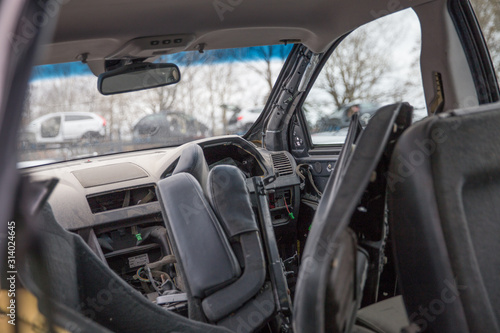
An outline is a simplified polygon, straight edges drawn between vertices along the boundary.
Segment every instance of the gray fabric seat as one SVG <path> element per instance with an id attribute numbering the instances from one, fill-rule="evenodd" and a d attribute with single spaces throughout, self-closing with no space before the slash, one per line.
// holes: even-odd
<path id="1" fill-rule="evenodd" d="M 500 332 L 500 289 L 499 285 L 500 269 L 500 221 L 500 137 L 497 132 L 500 127 L 500 104 L 497 103 L 428 118 L 407 130 L 400 139 L 393 154 L 389 174 L 392 179 L 389 185 L 389 216 L 403 297 L 411 321 L 430 332 Z"/>
<path id="2" fill-rule="evenodd" d="M 256 328 L 273 314 L 275 308 L 271 289 L 265 283 L 266 267 L 259 229 L 251 204 L 244 176 L 236 167 L 223 165 L 217 166 L 209 172 L 200 147 L 196 145 L 190 145 L 182 154 L 177 166 L 171 176 L 158 182 L 157 190 L 168 230 L 191 303 L 199 305 L 201 314 L 209 321 L 233 329 L 238 329 L 237 316 L 248 316 L 255 310 L 251 301 L 255 296 L 271 301 L 265 312 L 260 322 L 253 323 L 242 331 L 250 331 Z"/>
<path id="3" fill-rule="evenodd" d="M 368 258 L 359 254 L 356 234 L 348 227 L 352 216 L 370 181 L 372 174 L 378 166 L 384 152 L 391 150 L 386 148 L 396 140 L 401 131 L 409 125 L 412 109 L 407 103 L 390 105 L 382 108 L 374 115 L 356 143 L 356 148 L 351 154 L 344 156 L 345 151 L 352 146 L 348 138 L 337 163 L 341 167 L 333 172 L 328 181 L 323 196 L 316 212 L 303 254 L 295 296 L 294 313 L 294 329 L 299 332 L 352 332 L 362 293 Z M 366 224 L 374 223 L 367 219 Z M 352 126 L 348 133 L 352 132 Z"/>
<path id="4" fill-rule="evenodd" d="M 19 277 L 23 285 L 37 297 L 40 312 L 49 318 L 53 318 L 54 322 L 61 327 L 76 332 L 193 332 L 230 332 L 226 329 L 191 320 L 164 309 L 148 300 L 130 286 L 101 261 L 87 245 L 81 237 L 65 230 L 57 223 L 49 205 L 42 209 L 37 236 L 41 243 L 39 247 L 28 253 L 19 272 Z"/>
<path id="5" fill-rule="evenodd" d="M 192 175 L 198 182 L 203 190 L 204 194 L 208 197 L 208 180 L 209 168 L 205 159 L 204 154 L 202 149 L 199 145 L 195 144 L 189 144 L 183 150 L 178 162 L 173 171 L 172 174 L 173 175 L 181 173 L 187 173 Z"/>
<path id="6" fill-rule="evenodd" d="M 396 296 L 360 309 L 357 313 L 357 317 L 356 321 L 357 325 L 362 327 L 370 332 L 383 333 L 400 333 L 402 328 L 409 326 L 409 322 L 404 305 L 403 300 L 401 296 Z"/>

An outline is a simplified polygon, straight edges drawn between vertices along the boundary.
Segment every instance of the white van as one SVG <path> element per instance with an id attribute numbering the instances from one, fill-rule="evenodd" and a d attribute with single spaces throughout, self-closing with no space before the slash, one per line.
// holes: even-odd
<path id="1" fill-rule="evenodd" d="M 106 120 L 100 116 L 90 112 L 60 112 L 45 115 L 36 119 L 30 123 L 25 130 L 26 140 L 33 143 L 60 143 L 77 141 L 82 139 L 87 140 L 95 140 L 103 138 L 106 133 Z"/>

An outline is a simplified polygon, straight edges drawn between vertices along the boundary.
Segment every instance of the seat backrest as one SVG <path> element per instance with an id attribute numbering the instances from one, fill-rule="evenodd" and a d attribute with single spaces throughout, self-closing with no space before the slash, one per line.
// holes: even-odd
<path id="1" fill-rule="evenodd" d="M 359 282 L 357 262 L 362 256 L 357 255 L 357 243 L 356 236 L 348 227 L 352 216 L 381 158 L 392 135 L 396 135 L 394 128 L 398 118 L 403 124 L 411 118 L 411 107 L 407 104 L 395 104 L 381 108 L 372 118 L 358 140 L 354 151 L 350 154 L 340 170 L 336 170 L 330 177 L 314 217 L 302 258 L 294 302 L 294 327 L 296 332 L 346 332 L 352 327 L 361 297 L 358 286 Z M 344 145 L 344 149 L 349 149 L 348 145 Z"/>
<path id="2" fill-rule="evenodd" d="M 192 175 L 184 172 L 175 174 L 158 182 L 158 192 L 167 227 L 180 268 L 188 289 L 188 297 L 201 302 L 203 313 L 210 322 L 219 322 L 236 310 L 240 308 L 260 291 L 264 284 L 266 273 L 265 261 L 256 219 L 252 209 L 244 175 L 236 167 L 221 165 L 213 168 L 208 175 L 206 188 L 210 200 L 207 200 L 199 183 Z M 237 259 L 232 246 L 233 243 L 237 243 L 241 252 L 240 260 Z M 274 305 L 268 310 L 267 317 L 273 313 Z"/>
<path id="3" fill-rule="evenodd" d="M 392 180 L 389 184 L 389 216 L 394 244 L 395 254 L 404 301 L 411 321 L 432 332 L 500 332 L 500 255 L 500 137 L 497 132 L 500 127 L 500 103 L 430 117 L 414 125 L 400 138 L 392 157 L 389 175 Z"/>
<path id="4" fill-rule="evenodd" d="M 210 171 L 208 179 L 208 198 L 213 209 L 225 231 L 228 238 L 232 239 L 244 233 L 258 231 L 257 221 L 251 205 L 250 195 L 247 189 L 244 175 L 240 170 L 232 166 L 221 165 L 215 167 Z"/>
<path id="5" fill-rule="evenodd" d="M 202 299 L 214 291 L 230 283 L 240 276 L 241 272 L 240 266 L 235 256 L 220 224 L 206 200 L 200 185 L 194 177 L 187 173 L 178 173 L 158 182 L 158 191 L 165 210 L 167 221 L 167 228 L 171 240 L 177 250 L 176 256 L 182 265 L 188 288 L 192 296 Z"/>

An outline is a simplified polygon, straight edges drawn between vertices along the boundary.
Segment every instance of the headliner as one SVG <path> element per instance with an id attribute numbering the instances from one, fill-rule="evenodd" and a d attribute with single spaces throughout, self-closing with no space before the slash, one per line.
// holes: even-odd
<path id="1" fill-rule="evenodd" d="M 425 3 L 432 0 L 250 0 L 59 0 L 63 5 L 55 31 L 52 43 L 46 46 L 42 63 L 54 63 L 75 61 L 79 60 L 79 55 L 88 53 L 88 61 L 102 63 L 102 59 L 107 58 L 121 50 L 119 57 L 126 57 L 129 50 L 134 48 L 122 49 L 128 41 L 136 38 L 176 34 L 186 34 L 190 36 L 188 45 L 168 51 L 169 53 L 187 50 L 196 50 L 200 44 L 204 44 L 205 49 L 215 49 L 277 44 L 283 39 L 299 40 L 315 52 L 324 52 L 335 39 L 359 26 L 386 14 Z"/>

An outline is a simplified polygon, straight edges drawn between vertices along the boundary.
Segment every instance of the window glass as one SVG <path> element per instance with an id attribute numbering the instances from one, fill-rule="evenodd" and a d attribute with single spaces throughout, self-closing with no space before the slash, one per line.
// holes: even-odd
<path id="1" fill-rule="evenodd" d="M 150 135 L 154 134 L 158 131 L 161 126 L 165 124 L 165 115 L 163 114 L 154 114 L 156 115 L 151 115 L 146 117 L 139 121 L 135 128 L 137 132 L 137 134 L 142 135 Z"/>
<path id="2" fill-rule="evenodd" d="M 423 91 L 419 61 L 420 57 L 420 25 L 416 14 L 411 10 L 405 10 L 373 21 L 352 32 L 335 49 L 321 71 L 303 106 L 304 111 L 313 144 L 317 145 L 342 144 L 345 140 L 350 119 L 353 113 L 359 113 L 362 125 L 366 125 L 375 112 L 380 106 L 401 101 L 408 102 L 415 107 L 414 121 L 424 117 L 427 113 Z"/>
<path id="3" fill-rule="evenodd" d="M 65 121 L 75 121 L 86 120 L 90 120 L 93 118 L 89 116 L 77 115 L 66 115 L 65 117 Z"/>
<path id="4" fill-rule="evenodd" d="M 159 57 L 156 61 L 178 64 L 181 72 L 181 80 L 178 84 L 146 90 L 107 96 L 100 95 L 97 90 L 97 79 L 85 63 L 75 62 L 42 65 L 34 68 L 25 103 L 18 145 L 20 167 L 44 163 L 77 159 L 87 156 L 95 156 L 141 149 L 179 145 L 194 140 L 227 134 L 243 135 L 259 116 L 293 44 L 216 50 L 180 52 Z M 49 140 L 41 138 L 41 122 L 56 113 L 65 115 L 62 120 L 60 133 Z M 87 133 L 99 130 L 99 140 L 79 140 Z M 85 113 L 97 115 L 93 121 L 78 118 Z M 47 125 L 45 135 L 52 135 L 56 130 L 51 131 Z"/>
<path id="5" fill-rule="evenodd" d="M 499 78 L 500 60 L 500 2 L 497 0 L 470 0 L 487 44 L 496 73 L 498 79 Z"/>
<path id="6" fill-rule="evenodd" d="M 169 124 L 169 132 L 175 135 L 183 134 L 187 133 L 187 128 L 186 119 L 184 119 L 181 115 L 177 114 L 170 114 L 172 115 L 167 115 L 167 120 Z"/>

